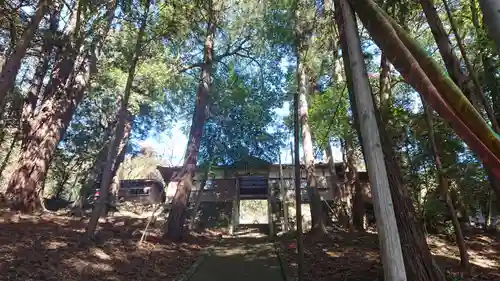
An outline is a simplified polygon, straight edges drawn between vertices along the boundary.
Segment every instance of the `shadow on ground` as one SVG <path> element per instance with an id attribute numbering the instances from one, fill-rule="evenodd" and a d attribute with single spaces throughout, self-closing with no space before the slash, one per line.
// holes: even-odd
<path id="1" fill-rule="evenodd" d="M 280 266 L 273 243 L 267 237 L 237 237 L 233 238 L 225 238 L 215 247 L 212 255 L 206 258 L 196 273 L 189 281 L 210 281 L 214 280 L 223 281 L 231 281 L 235 280 L 242 281 L 264 281 L 271 280 L 276 281 L 283 280 Z"/>
<path id="2" fill-rule="evenodd" d="M 136 245 L 141 236 L 141 232 L 147 220 L 133 219 L 125 217 L 115 217 L 105 223 L 101 223 L 98 228 L 98 238 L 95 244 L 87 248 L 77 247 L 86 225 L 86 221 L 74 218 L 50 215 L 34 216 L 28 216 L 4 213 L 0 217 L 0 280 L 52 280 L 56 281 L 75 280 L 109 280 L 118 281 L 141 280 L 172 280 L 187 270 L 199 256 L 201 248 L 213 242 L 213 238 L 208 235 L 191 236 L 185 243 L 172 243 L 161 239 L 159 226 L 154 226 L 146 242 L 140 246 Z"/>
<path id="3" fill-rule="evenodd" d="M 305 250 L 305 280 L 317 280 L 370 281 L 383 280 L 383 270 L 380 264 L 377 233 L 349 233 L 337 229 L 330 237 L 318 239 L 307 235 L 304 240 Z M 498 259 L 500 259 L 500 249 L 498 239 L 483 234 L 479 236 L 470 236 L 467 242 L 470 248 L 469 253 L 473 267 L 473 275 L 467 277 L 459 267 L 458 252 L 453 244 L 438 237 L 428 237 L 430 247 L 437 262 L 450 278 L 450 280 L 481 280 L 500 281 L 500 265 Z M 291 275 L 296 277 L 296 246 L 293 235 L 281 238 L 283 256 L 289 265 Z"/>

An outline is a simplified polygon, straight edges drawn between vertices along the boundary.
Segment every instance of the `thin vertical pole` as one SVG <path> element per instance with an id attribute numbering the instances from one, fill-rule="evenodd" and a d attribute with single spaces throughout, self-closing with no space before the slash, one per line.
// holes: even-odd
<path id="1" fill-rule="evenodd" d="M 274 219 L 272 204 L 272 200 L 273 192 L 271 182 L 269 181 L 268 187 L 267 200 L 268 206 L 267 210 L 268 214 L 269 236 L 272 237 L 274 237 L 275 233 L 274 228 Z"/>
<path id="2" fill-rule="evenodd" d="M 283 211 L 283 221 L 282 230 L 283 232 L 287 232 L 289 231 L 288 222 L 289 217 L 288 214 L 287 193 L 287 189 L 284 184 L 283 179 L 283 171 L 281 157 L 281 152 L 282 151 L 278 150 L 279 162 L 279 187 L 281 195 L 281 203 Z"/>
<path id="3" fill-rule="evenodd" d="M 298 281 L 303 281 L 304 275 L 304 256 L 302 231 L 303 233 L 302 226 L 301 193 L 301 176 L 300 163 L 299 144 L 300 140 L 299 135 L 300 134 L 299 127 L 299 94 L 298 89 L 294 95 L 294 152 L 295 178 L 295 190 L 296 212 L 296 231 L 297 257 L 298 270 L 297 274 L 298 278 Z"/>

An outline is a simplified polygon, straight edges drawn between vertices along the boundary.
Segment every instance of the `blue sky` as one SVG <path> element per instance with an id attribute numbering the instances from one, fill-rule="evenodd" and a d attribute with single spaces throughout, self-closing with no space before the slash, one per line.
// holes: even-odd
<path id="1" fill-rule="evenodd" d="M 182 164 L 183 158 L 187 143 L 187 137 L 181 130 L 181 122 L 177 122 L 172 128 L 170 135 L 168 131 L 161 133 L 155 137 L 151 137 L 141 142 L 141 144 L 152 148 L 159 154 L 164 164 L 172 165 L 176 166 Z M 289 115 L 289 103 L 285 101 L 284 106 L 275 110 L 278 117 L 276 124 L 280 124 L 283 118 Z M 286 148 L 280 148 L 282 163 L 292 164 L 291 150 L 289 145 Z M 334 160 L 337 162 L 342 161 L 342 155 L 339 147 L 333 146 Z M 292 140 L 292 136 L 285 142 L 289 144 Z"/>

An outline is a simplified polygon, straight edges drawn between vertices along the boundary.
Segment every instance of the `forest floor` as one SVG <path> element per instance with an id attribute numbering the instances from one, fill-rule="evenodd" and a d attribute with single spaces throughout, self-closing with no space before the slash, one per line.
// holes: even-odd
<path id="1" fill-rule="evenodd" d="M 312 280 L 316 281 L 327 280 L 358 281 L 370 281 L 383 280 L 383 270 L 380 263 L 378 245 L 378 238 L 376 233 L 362 233 L 358 232 L 350 233 L 338 229 L 330 233 L 329 237 L 318 238 L 308 235 L 304 236 L 305 280 Z M 500 237 L 487 234 L 476 234 L 467 236 L 468 251 L 472 265 L 472 274 L 468 277 L 459 266 L 459 255 L 458 250 L 454 243 L 441 236 L 429 236 L 427 240 L 436 261 L 448 276 L 448 280 L 458 281 L 462 280 L 481 281 L 479 280 L 500 281 Z M 296 277 L 296 244 L 293 236 L 288 235 L 280 240 L 281 244 L 282 255 L 288 266 L 289 276 Z"/>
<path id="2" fill-rule="evenodd" d="M 183 243 L 174 243 L 161 239 L 161 224 L 151 227 L 145 242 L 137 246 L 147 220 L 127 217 L 111 217 L 105 222 L 99 224 L 97 232 L 98 239 L 90 246 L 85 247 L 79 246 L 79 242 L 85 230 L 87 220 L 51 214 L 44 214 L 39 216 L 21 215 L 0 210 L 0 280 L 17 280 L 28 281 L 32 280 L 61 281 L 84 280 L 128 281 L 139 280 L 157 280 L 168 281 L 173 280 L 185 272 L 197 259 L 201 253 L 200 250 L 214 242 L 218 233 L 210 232 L 198 234 L 190 234 Z"/>

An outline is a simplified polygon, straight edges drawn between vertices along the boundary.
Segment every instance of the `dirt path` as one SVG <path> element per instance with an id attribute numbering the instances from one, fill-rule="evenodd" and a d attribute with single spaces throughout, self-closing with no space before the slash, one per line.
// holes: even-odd
<path id="1" fill-rule="evenodd" d="M 272 242 L 268 238 L 248 237 L 238 237 L 236 238 L 224 238 L 214 249 L 212 255 L 207 257 L 189 281 L 211 281 L 215 280 L 222 281 L 232 281 L 236 280 L 241 281 L 277 281 L 284 280 L 282 276 L 280 265 Z"/>

